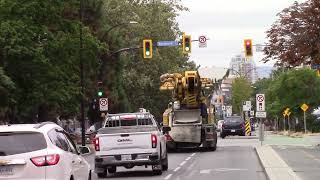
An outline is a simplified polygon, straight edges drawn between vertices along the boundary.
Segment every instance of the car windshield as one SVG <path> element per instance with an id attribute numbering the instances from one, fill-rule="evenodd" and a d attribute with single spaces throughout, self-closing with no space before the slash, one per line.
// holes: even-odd
<path id="1" fill-rule="evenodd" d="M 243 120 L 239 117 L 231 117 L 233 118 L 228 118 L 223 121 L 226 123 L 232 123 L 243 122 Z"/>
<path id="2" fill-rule="evenodd" d="M 0 156 L 5 156 L 24 153 L 45 149 L 47 146 L 45 139 L 43 135 L 43 134 L 35 132 L 1 132 L 0 135 Z"/>

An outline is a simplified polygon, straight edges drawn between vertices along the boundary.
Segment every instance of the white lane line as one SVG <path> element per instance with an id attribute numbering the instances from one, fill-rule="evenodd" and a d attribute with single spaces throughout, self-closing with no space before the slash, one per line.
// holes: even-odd
<path id="1" fill-rule="evenodd" d="M 192 157 L 197 153 L 193 153 L 192 155 L 191 153 L 191 157 Z"/>
<path id="2" fill-rule="evenodd" d="M 185 159 L 187 161 L 191 159 L 191 157 L 189 157 Z"/>
<path id="3" fill-rule="evenodd" d="M 184 161 L 179 165 L 182 166 L 187 163 L 186 162 L 186 161 Z"/>
<path id="4" fill-rule="evenodd" d="M 200 174 L 210 174 L 211 170 L 212 169 L 207 169 L 203 170 L 200 170 Z"/>
<path id="5" fill-rule="evenodd" d="M 176 167 L 178 168 L 174 169 L 174 172 L 178 171 L 181 167 Z"/>
<path id="6" fill-rule="evenodd" d="M 166 180 L 170 179 L 172 175 L 173 174 L 170 174 L 166 176 L 165 179 Z"/>

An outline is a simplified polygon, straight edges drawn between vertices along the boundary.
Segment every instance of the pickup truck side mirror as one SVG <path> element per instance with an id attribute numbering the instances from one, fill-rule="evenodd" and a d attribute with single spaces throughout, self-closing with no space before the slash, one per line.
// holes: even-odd
<path id="1" fill-rule="evenodd" d="M 91 153 L 90 148 L 86 146 L 79 146 L 78 149 L 81 155 L 86 155 Z"/>
<path id="2" fill-rule="evenodd" d="M 167 126 L 163 126 L 162 129 L 163 133 L 166 133 L 171 131 L 171 127 Z"/>

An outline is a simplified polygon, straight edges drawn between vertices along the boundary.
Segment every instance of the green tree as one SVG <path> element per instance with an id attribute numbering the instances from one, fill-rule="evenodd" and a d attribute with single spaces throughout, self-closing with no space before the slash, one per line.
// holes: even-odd
<path id="1" fill-rule="evenodd" d="M 232 85 L 232 103 L 233 109 L 235 113 L 240 114 L 242 113 L 242 104 L 245 100 L 246 101 L 250 100 L 252 89 L 251 85 L 248 81 L 247 79 L 241 77 L 235 79 Z"/>

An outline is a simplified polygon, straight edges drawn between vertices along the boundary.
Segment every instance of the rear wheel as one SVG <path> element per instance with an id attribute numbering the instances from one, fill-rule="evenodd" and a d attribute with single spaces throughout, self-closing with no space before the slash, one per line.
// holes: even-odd
<path id="1" fill-rule="evenodd" d="M 88 180 L 91 180 L 91 171 L 90 169 L 88 176 Z"/>
<path id="2" fill-rule="evenodd" d="M 153 165 L 152 168 L 154 174 L 157 175 L 162 175 L 162 167 L 163 169 L 162 162 L 163 162 L 162 157 L 162 149 L 160 146 L 160 154 L 159 163 L 157 165 Z"/>
<path id="3" fill-rule="evenodd" d="M 226 136 L 225 134 L 221 133 L 220 136 L 223 140 Z"/>
<path id="4" fill-rule="evenodd" d="M 101 173 L 97 173 L 98 178 L 106 178 L 107 176 L 107 171 L 105 169 L 105 171 Z"/>
<path id="5" fill-rule="evenodd" d="M 108 171 L 108 173 L 116 173 L 117 168 L 115 167 L 117 166 L 113 166 L 107 169 Z"/>
<path id="6" fill-rule="evenodd" d="M 168 169 L 168 155 L 166 151 L 166 155 L 165 159 L 163 159 L 162 165 L 162 169 L 163 171 L 167 171 Z"/>

